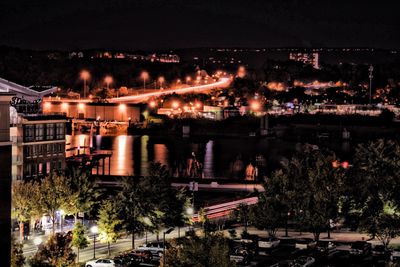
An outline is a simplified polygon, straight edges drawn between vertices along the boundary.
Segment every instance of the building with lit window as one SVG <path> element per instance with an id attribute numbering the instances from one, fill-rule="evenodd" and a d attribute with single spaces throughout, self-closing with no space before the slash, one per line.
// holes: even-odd
<path id="1" fill-rule="evenodd" d="M 65 149 L 66 117 L 62 115 L 47 115 L 36 114 L 32 115 L 18 115 L 17 121 L 14 121 L 10 130 L 11 135 L 11 139 L 13 143 L 12 150 L 12 169 L 13 179 L 19 180 L 22 179 L 33 179 L 38 177 L 42 177 L 48 174 L 52 171 L 61 170 L 65 169 Z"/>
<path id="2" fill-rule="evenodd" d="M 296 53 L 290 53 L 289 55 L 289 59 L 292 60 L 304 63 L 304 64 L 311 65 L 316 69 L 319 69 L 319 54 L 317 53 L 300 53 L 294 52 Z"/>

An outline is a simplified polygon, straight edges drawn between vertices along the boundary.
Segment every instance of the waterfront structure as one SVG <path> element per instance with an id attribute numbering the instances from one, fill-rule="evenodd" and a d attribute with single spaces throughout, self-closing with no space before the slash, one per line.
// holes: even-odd
<path id="1" fill-rule="evenodd" d="M 289 55 L 289 59 L 292 60 L 304 63 L 305 64 L 312 65 L 315 69 L 319 69 L 319 53 L 306 53 L 297 52 L 293 53 L 290 53 Z"/>
<path id="2" fill-rule="evenodd" d="M 106 103 L 99 103 L 79 101 L 68 100 L 64 100 L 60 101 L 47 98 L 43 98 L 43 105 L 42 109 L 44 114 L 56 114 L 54 113 L 62 114 L 70 118 L 81 119 L 109 121 L 126 121 L 124 122 L 133 121 L 131 122 L 140 121 L 141 114 L 140 111 L 140 106 L 134 104 L 130 104 Z"/>

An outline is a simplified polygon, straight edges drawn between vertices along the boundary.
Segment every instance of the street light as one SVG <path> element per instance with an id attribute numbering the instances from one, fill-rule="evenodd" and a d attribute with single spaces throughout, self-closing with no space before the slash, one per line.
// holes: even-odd
<path id="1" fill-rule="evenodd" d="M 86 85 L 87 81 L 90 77 L 90 73 L 86 70 L 82 70 L 80 74 L 80 78 L 84 81 L 84 89 L 83 87 L 84 94 L 84 98 L 86 98 L 86 87 L 87 87 Z"/>
<path id="2" fill-rule="evenodd" d="M 108 76 L 110 75 L 106 76 L 104 79 L 105 84 L 106 82 L 107 88 L 108 90 L 110 85 L 113 81 L 113 80 L 112 76 Z"/>
<path id="3" fill-rule="evenodd" d="M 93 259 L 95 259 L 95 248 L 96 240 L 96 236 L 98 233 L 98 226 L 92 226 L 90 229 L 90 231 L 93 235 Z"/>
<path id="4" fill-rule="evenodd" d="M 165 254 L 165 237 L 166 235 L 171 233 L 174 229 L 175 228 L 169 228 L 167 231 L 163 232 L 163 266 L 165 266 L 165 257 L 166 259 Z"/>
<path id="5" fill-rule="evenodd" d="M 186 81 L 187 85 L 191 80 L 191 77 L 189 76 L 186 77 Z"/>
<path id="6" fill-rule="evenodd" d="M 146 80 L 149 79 L 149 73 L 147 71 L 143 71 L 141 74 L 141 79 L 143 79 L 144 85 L 144 89 L 146 89 Z"/>
<path id="7" fill-rule="evenodd" d="M 61 219 L 60 224 L 61 228 L 60 226 L 61 229 L 61 232 L 63 232 L 63 223 L 65 212 L 65 211 L 61 209 L 60 211 L 60 215 Z"/>
<path id="8" fill-rule="evenodd" d="M 162 76 L 161 75 L 158 79 L 158 81 L 160 85 L 160 90 L 162 88 L 164 81 L 165 83 L 165 78 Z"/>

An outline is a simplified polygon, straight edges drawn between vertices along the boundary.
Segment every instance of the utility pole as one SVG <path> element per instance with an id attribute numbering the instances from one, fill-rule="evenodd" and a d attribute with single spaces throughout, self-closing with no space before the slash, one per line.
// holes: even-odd
<path id="1" fill-rule="evenodd" d="M 371 106 L 372 100 L 372 87 L 373 71 L 374 69 L 372 65 L 370 65 L 369 70 L 369 81 L 370 79 L 369 88 L 369 103 Z"/>

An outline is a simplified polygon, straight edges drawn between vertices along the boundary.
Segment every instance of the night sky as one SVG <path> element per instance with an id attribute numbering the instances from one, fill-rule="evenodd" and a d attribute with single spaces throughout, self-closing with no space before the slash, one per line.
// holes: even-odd
<path id="1" fill-rule="evenodd" d="M 322 46 L 335 47 L 345 47 L 349 46 L 387 48 L 400 48 L 400 1 L 387 0 L 373 1 L 350 0 L 346 1 L 282 0 L 251 0 L 247 1 L 227 0 L 138 0 L 1 0 L 0 5 L 0 44 L 35 49 L 78 49 L 82 48 L 135 49 L 151 49 L 209 47 L 272 47 L 285 46 L 318 47 Z"/>

